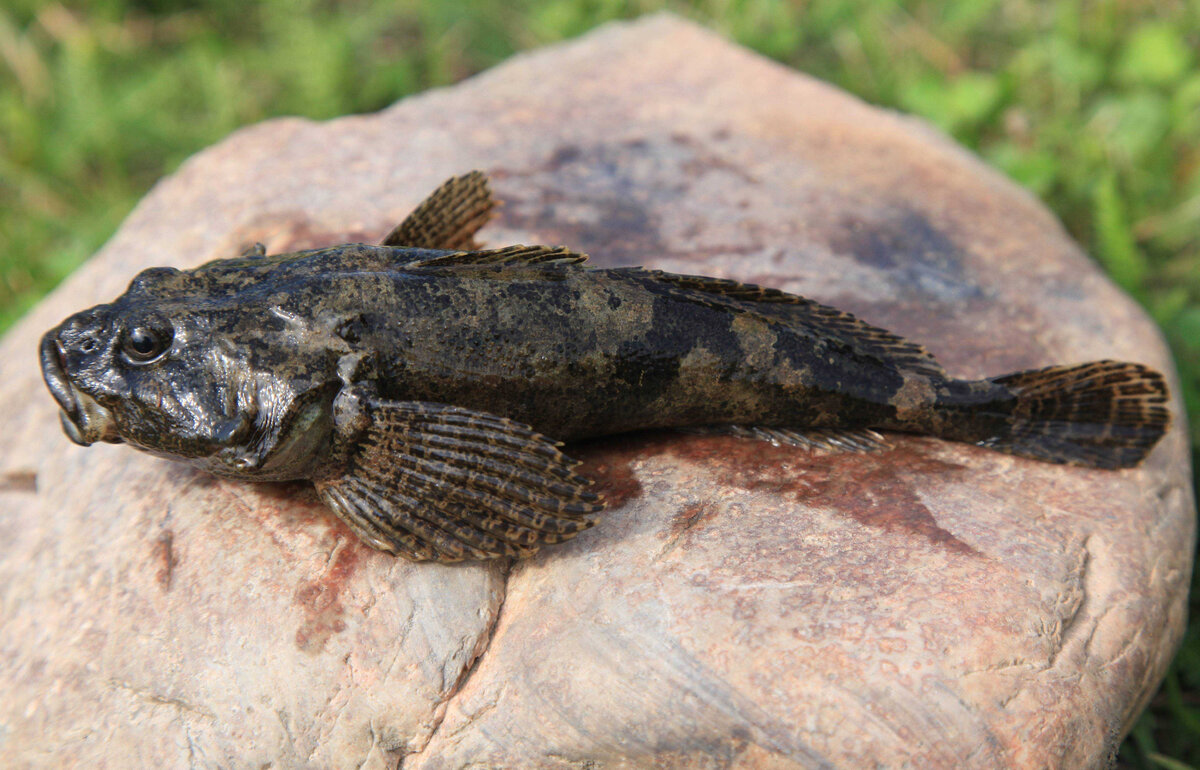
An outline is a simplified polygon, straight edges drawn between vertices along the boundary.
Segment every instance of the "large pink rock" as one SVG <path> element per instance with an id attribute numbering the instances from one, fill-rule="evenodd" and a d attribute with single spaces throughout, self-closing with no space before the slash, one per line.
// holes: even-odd
<path id="1" fill-rule="evenodd" d="M 362 547 L 305 486 L 224 482 L 122 447 L 76 448 L 65 439 L 36 367 L 36 337 L 71 311 L 117 296 L 135 271 L 153 265 L 191 266 L 263 240 L 272 251 L 379 237 L 444 178 L 476 167 L 489 171 L 506 206 L 484 234 L 489 243 L 560 242 L 590 252 L 599 266 L 638 264 L 765 283 L 821 299 L 928 345 L 955 375 L 968 377 L 1111 356 L 1171 369 L 1163 344 L 1143 313 L 1103 277 L 1034 199 L 920 122 L 876 109 L 668 16 L 602 29 L 576 42 L 523 57 L 453 88 L 420 95 L 379 114 L 323 123 L 280 119 L 245 130 L 194 158 L 150 194 L 104 250 L 16 327 L 0 345 L 0 434 L 0 766 L 207 767 L 603 767 L 1081 767 L 1103 765 L 1159 680 L 1182 633 L 1194 531 L 1182 405 L 1173 430 L 1140 469 L 1114 472 L 1054 466 L 927 438 L 895 437 L 893 449 L 878 454 L 820 454 L 737 439 L 648 433 L 575 447 L 613 504 L 595 529 L 519 564 L 414 565 Z"/>

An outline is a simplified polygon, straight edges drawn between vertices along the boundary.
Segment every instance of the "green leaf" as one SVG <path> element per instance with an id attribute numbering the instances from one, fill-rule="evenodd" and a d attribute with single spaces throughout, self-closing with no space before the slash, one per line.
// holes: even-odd
<path id="1" fill-rule="evenodd" d="M 1123 83 L 1150 85 L 1164 85 L 1172 83 L 1187 70 L 1191 62 L 1192 54 L 1179 29 L 1172 25 L 1158 22 L 1149 22 L 1137 27 L 1128 38 L 1121 51 L 1117 66 L 1117 76 Z"/>
<path id="2" fill-rule="evenodd" d="M 1179 137 L 1191 137 L 1192 144 L 1196 143 L 1195 137 L 1200 136 L 1200 73 L 1194 73 L 1183 81 L 1173 92 L 1171 99 L 1171 116 L 1173 132 Z"/>
<path id="3" fill-rule="evenodd" d="M 1186 310 L 1191 299 L 1190 290 L 1185 286 L 1173 286 L 1165 291 L 1155 295 L 1148 308 L 1155 321 L 1164 329 L 1178 323 L 1178 319 Z M 1195 338 L 1200 340 L 1200 334 Z M 1200 326 L 1196 330 L 1200 332 Z"/>
<path id="4" fill-rule="evenodd" d="M 990 115 L 999 103 L 1002 91 L 998 78 L 990 73 L 976 72 L 965 72 L 953 80 L 946 94 L 948 110 L 956 127 L 977 124 Z"/>
<path id="5" fill-rule="evenodd" d="M 999 104 L 1002 93 L 999 78 L 988 73 L 966 72 L 951 80 L 947 80 L 938 75 L 931 73 L 901 86 L 898 94 L 900 103 L 906 108 L 933 122 L 947 132 L 956 133 L 976 126 L 992 113 Z"/>
<path id="6" fill-rule="evenodd" d="M 1200 413 L 1200 305 L 1194 305 L 1185 309 L 1166 325 L 1165 330 L 1174 352 L 1179 373 L 1182 395 L 1187 406 L 1194 450 L 1200 443 L 1200 422 L 1197 418 Z M 1194 665 L 1179 668 L 1181 674 L 1194 692 L 1198 668 Z M 1190 647 L 1181 658 L 1191 657 L 1193 665 L 1200 654 L 1200 650 Z"/>
<path id="7" fill-rule="evenodd" d="M 1020 184 L 1041 196 L 1048 193 L 1058 177 L 1060 168 L 1060 160 L 1048 151 L 1037 148 L 1024 148 L 1012 142 L 1001 142 L 987 148 L 986 155 L 987 159 Z"/>
<path id="8" fill-rule="evenodd" d="M 1179 334 L 1180 339 L 1185 341 L 1189 351 L 1200 352 L 1200 306 L 1192 306 L 1181 312 L 1177 317 L 1172 325 L 1173 330 Z"/>
<path id="9" fill-rule="evenodd" d="M 1131 165 L 1138 165 L 1143 158 L 1153 155 L 1159 148 L 1169 129 L 1170 104 L 1163 95 L 1149 90 L 1139 90 L 1132 93 L 1102 100 L 1088 125 L 1089 129 L 1097 133 L 1108 148 L 1122 161 Z"/>
<path id="10" fill-rule="evenodd" d="M 1158 766 L 1167 770 L 1196 770 L 1193 766 L 1187 763 L 1173 759 L 1158 753 L 1152 753 L 1147 756 Z"/>
<path id="11" fill-rule="evenodd" d="M 1147 272 L 1148 266 L 1135 241 L 1130 227 L 1125 205 L 1117 186 L 1115 175 L 1110 172 L 1104 176 L 1096 186 L 1093 195 L 1093 208 L 1097 256 L 1115 282 L 1131 293 L 1139 294 Z"/>

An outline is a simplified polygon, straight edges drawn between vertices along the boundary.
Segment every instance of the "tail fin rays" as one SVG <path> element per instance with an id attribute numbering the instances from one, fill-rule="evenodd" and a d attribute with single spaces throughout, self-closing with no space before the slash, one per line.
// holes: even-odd
<path id="1" fill-rule="evenodd" d="M 1109 361 L 1100 361 L 1074 366 L 1058 366 L 1010 374 L 990 380 L 1010 389 L 1017 399 L 1008 430 L 978 443 L 987 447 L 1051 462 L 1079 464 L 1103 468 L 1123 468 L 1137 465 L 1149 452 L 1168 429 L 1167 388 L 1161 374 L 1140 364 Z"/>

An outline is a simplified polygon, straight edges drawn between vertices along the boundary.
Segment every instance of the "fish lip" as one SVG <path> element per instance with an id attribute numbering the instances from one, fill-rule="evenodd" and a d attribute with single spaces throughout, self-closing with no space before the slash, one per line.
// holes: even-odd
<path id="1" fill-rule="evenodd" d="M 40 356 L 43 378 L 50 392 L 62 408 L 64 418 L 73 422 L 78 419 L 79 407 L 65 370 L 65 356 L 60 342 L 54 332 L 50 332 L 43 336 L 40 348 Z"/>
<path id="2" fill-rule="evenodd" d="M 84 436 L 82 431 L 75 421 L 70 417 L 66 411 L 60 410 L 59 414 L 61 426 L 68 437 L 71 441 L 81 446 L 89 446 L 92 442 L 87 440 Z"/>
<path id="3" fill-rule="evenodd" d="M 65 356 L 61 343 L 54 333 L 50 332 L 43 337 L 40 350 L 43 378 L 49 390 L 61 407 L 60 422 L 68 438 L 80 446 L 88 446 L 97 441 L 112 443 L 122 443 L 111 412 L 85 393 L 81 392 L 72 385 L 66 373 Z"/>

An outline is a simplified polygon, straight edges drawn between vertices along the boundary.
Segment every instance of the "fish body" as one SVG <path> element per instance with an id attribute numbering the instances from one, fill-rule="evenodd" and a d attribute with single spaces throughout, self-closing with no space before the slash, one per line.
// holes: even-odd
<path id="1" fill-rule="evenodd" d="M 925 349 L 832 308 L 777 290 L 723 280 L 634 268 L 596 269 L 567 249 L 535 246 L 482 251 L 472 239 L 494 205 L 481 174 L 451 179 L 379 245 L 351 244 L 269 257 L 261 250 L 186 271 L 158 267 L 139 274 L 119 299 L 72 316 L 43 337 L 41 356 L 46 383 L 62 407 L 63 428 L 77 443 L 122 442 L 223 475 L 250 480 L 312 480 L 332 509 L 373 546 L 416 559 L 456 560 L 527 553 L 590 527 L 602 505 L 558 442 L 649 428 L 709 428 L 780 441 L 865 448 L 879 440 L 874 430 L 908 431 L 981 444 L 1038 459 L 1122 468 L 1139 462 L 1167 428 L 1166 390 L 1160 375 L 1135 363 L 1099 362 L 970 381 L 951 378 Z"/>

